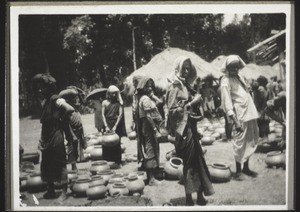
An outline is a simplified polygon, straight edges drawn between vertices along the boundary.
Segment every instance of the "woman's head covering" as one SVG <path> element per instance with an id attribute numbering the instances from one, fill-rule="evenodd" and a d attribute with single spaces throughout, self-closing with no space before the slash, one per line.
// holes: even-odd
<path id="1" fill-rule="evenodd" d="M 182 67 L 184 62 L 188 60 L 189 60 L 191 65 L 191 69 L 188 76 L 187 75 L 186 82 L 189 82 L 187 83 L 192 84 L 196 78 L 197 77 L 197 73 L 195 68 L 193 64 L 192 63 L 190 58 L 185 56 L 180 56 L 176 58 L 175 63 L 175 75 L 180 78 L 181 78 L 182 72 Z"/>
<path id="2" fill-rule="evenodd" d="M 237 64 L 239 68 L 240 69 L 244 68 L 246 65 L 244 61 L 237 55 L 229 55 L 225 60 L 221 67 L 221 71 L 224 72 L 228 71 L 227 70 L 227 67 L 230 65 Z"/>
<path id="3" fill-rule="evenodd" d="M 152 78 L 148 77 L 144 77 L 140 79 L 137 87 L 137 90 L 143 90 L 145 87 L 148 81 L 151 80 L 153 84 L 153 87 L 155 87 L 155 84 Z"/>
<path id="4" fill-rule="evenodd" d="M 116 86 L 112 85 L 110 86 L 109 86 L 107 90 L 106 97 L 109 98 L 109 94 L 112 93 L 113 93 L 117 92 L 118 98 L 119 103 L 122 105 L 123 105 L 123 101 L 121 96 L 120 91 Z"/>

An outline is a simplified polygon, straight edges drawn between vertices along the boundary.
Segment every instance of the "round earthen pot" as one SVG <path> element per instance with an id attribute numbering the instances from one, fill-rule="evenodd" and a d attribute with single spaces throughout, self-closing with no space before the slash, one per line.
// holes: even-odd
<path id="1" fill-rule="evenodd" d="M 42 180 L 41 177 L 40 173 L 34 173 L 36 174 L 31 174 L 29 178 L 28 177 L 26 185 L 28 192 L 32 193 L 45 191 L 47 187 L 47 183 Z"/>
<path id="2" fill-rule="evenodd" d="M 33 164 L 37 164 L 39 163 L 40 155 L 38 152 L 33 152 L 35 153 L 26 153 L 22 154 L 22 161 L 27 161 L 35 163 Z"/>
<path id="3" fill-rule="evenodd" d="M 137 175 L 130 175 L 132 176 L 128 176 L 128 181 L 126 185 L 129 191 L 130 196 L 131 195 L 135 193 L 142 193 L 144 189 L 145 185 L 145 184 L 143 180 L 139 179 Z"/>
<path id="4" fill-rule="evenodd" d="M 92 176 L 91 177 L 91 181 L 89 185 L 90 186 L 98 184 L 104 184 L 107 182 L 101 177 L 103 176 L 98 175 L 94 175 Z"/>
<path id="5" fill-rule="evenodd" d="M 88 199 L 93 200 L 97 199 L 104 198 L 107 192 L 107 188 L 104 184 L 104 182 L 96 184 L 94 184 L 89 186 L 89 187 L 86 191 L 86 192 Z"/>
<path id="6" fill-rule="evenodd" d="M 115 146 L 120 143 L 120 139 L 118 135 L 115 133 L 104 133 L 103 137 L 102 138 L 102 145 L 105 146 L 110 147 Z"/>
<path id="7" fill-rule="evenodd" d="M 207 167 L 209 167 L 209 171 L 211 176 L 211 181 L 215 183 L 219 183 L 226 182 L 230 181 L 231 177 L 231 172 L 228 166 L 224 164 L 218 163 L 214 163 L 210 166 Z"/>
<path id="8" fill-rule="evenodd" d="M 266 156 L 265 162 L 267 165 L 267 167 L 274 167 L 272 166 L 280 167 L 284 165 L 285 163 L 285 154 L 280 151 L 272 151 L 268 153 L 267 154 L 267 158 Z"/>
<path id="9" fill-rule="evenodd" d="M 202 145 L 210 145 L 216 140 L 211 136 L 204 136 L 201 140 Z"/>
<path id="10" fill-rule="evenodd" d="M 21 164 L 21 171 L 32 170 L 34 170 L 35 166 L 34 168 L 34 163 L 29 161 L 23 161 Z"/>
<path id="11" fill-rule="evenodd" d="M 268 141 L 270 142 L 274 142 L 276 138 L 277 137 L 275 133 L 272 133 L 268 134 Z"/>
<path id="12" fill-rule="evenodd" d="M 108 164 L 107 165 L 107 161 L 103 160 L 98 160 L 100 161 L 96 161 L 91 164 L 90 171 L 92 175 L 98 174 L 96 173 L 98 172 L 108 170 L 110 170 L 110 168 Z"/>
<path id="13" fill-rule="evenodd" d="M 176 180 L 180 179 L 180 167 L 183 163 L 182 159 L 177 157 L 173 157 L 168 161 L 166 163 L 164 167 L 165 173 L 165 175 L 166 179 L 171 180 Z"/>
<path id="14" fill-rule="evenodd" d="M 76 197 L 86 197 L 86 192 L 89 187 L 89 185 L 91 181 L 90 179 L 78 179 L 75 183 L 72 188 L 73 192 Z"/>
<path id="15" fill-rule="evenodd" d="M 144 171 L 137 171 L 136 173 L 139 179 L 143 180 L 144 182 L 145 184 L 147 180 L 147 173 Z"/>
<path id="16" fill-rule="evenodd" d="M 127 180 L 123 179 L 119 180 L 121 179 L 116 179 L 110 178 L 106 187 L 107 187 L 108 191 L 109 191 L 111 187 L 115 184 L 123 184 L 121 183 L 126 184 Z"/>
<path id="17" fill-rule="evenodd" d="M 114 174 L 114 172 L 110 170 L 103 170 L 105 171 L 100 171 L 96 173 L 101 176 L 105 181 L 105 184 L 107 184 L 109 180 Z"/>
<path id="18" fill-rule="evenodd" d="M 77 171 L 75 170 L 68 170 L 68 174 L 67 174 L 69 182 L 70 181 L 72 181 L 77 179 L 78 177 Z"/>
<path id="19" fill-rule="evenodd" d="M 96 160 L 101 160 L 102 158 L 102 154 L 103 154 L 102 150 L 102 146 L 100 145 L 95 145 L 93 149 L 92 149 L 90 153 L 91 155 L 91 160 L 95 161 Z"/>
<path id="20" fill-rule="evenodd" d="M 132 132 L 128 133 L 128 138 L 131 140 L 135 140 L 137 135 L 136 136 L 136 131 L 130 131 Z"/>
<path id="21" fill-rule="evenodd" d="M 116 196 L 120 195 L 123 196 L 127 196 L 129 194 L 129 190 L 128 189 L 124 183 L 116 183 L 114 184 L 110 187 L 109 192 L 111 196 Z"/>

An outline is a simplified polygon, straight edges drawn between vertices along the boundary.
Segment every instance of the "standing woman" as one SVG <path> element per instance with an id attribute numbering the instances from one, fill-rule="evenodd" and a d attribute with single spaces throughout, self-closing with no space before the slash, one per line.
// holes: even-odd
<path id="1" fill-rule="evenodd" d="M 244 178 L 243 173 L 256 178 L 257 173 L 249 169 L 249 157 L 255 152 L 257 145 L 259 136 L 259 132 L 257 123 L 258 113 L 251 95 L 250 94 L 248 85 L 245 81 L 239 74 L 239 72 L 245 65 L 244 61 L 237 55 L 229 55 L 226 59 L 222 66 L 222 71 L 226 74 L 221 80 L 221 98 L 222 102 L 221 106 L 226 114 L 233 122 L 237 133 L 233 137 L 232 141 L 235 161 L 236 163 L 236 180 L 243 180 Z"/>
<path id="2" fill-rule="evenodd" d="M 154 174 L 154 169 L 159 168 L 159 144 L 158 140 L 161 136 L 159 132 L 159 126 L 162 121 L 162 118 L 158 110 L 154 101 L 159 99 L 153 94 L 154 86 L 154 81 L 150 78 L 146 77 L 141 79 L 137 87 L 138 95 L 138 122 L 137 127 L 138 155 L 138 159 L 142 164 L 142 168 L 146 170 L 150 186 L 160 185 L 161 183 L 155 179 Z"/>
<path id="3" fill-rule="evenodd" d="M 74 108 L 67 104 L 65 100 L 56 95 L 56 85 L 55 87 L 56 80 L 49 74 L 37 74 L 32 79 L 34 88 L 37 93 L 37 96 L 42 106 L 42 114 L 40 120 L 41 125 L 42 123 L 41 137 L 39 141 L 39 148 L 42 154 L 41 167 L 41 174 L 42 180 L 47 182 L 47 192 L 42 196 L 45 198 L 55 198 L 54 182 L 60 181 L 63 186 L 62 192 L 59 198 L 60 203 L 67 198 L 67 185 L 68 181 L 66 163 L 67 165 L 63 130 L 65 125 L 65 121 L 69 119 L 70 114 L 74 112 Z"/>
<path id="4" fill-rule="evenodd" d="M 204 154 L 199 142 L 200 136 L 197 132 L 196 120 L 191 117 L 192 113 L 192 108 L 200 104 L 202 97 L 190 87 L 196 77 L 196 71 L 189 58 L 184 56 L 181 56 L 176 59 L 174 80 L 168 89 L 167 92 L 166 100 L 169 112 L 167 128 L 170 135 L 176 138 L 175 148 L 177 155 L 183 159 L 183 180 L 186 196 L 186 205 L 190 206 L 194 204 L 192 197 L 192 193 L 197 191 L 197 204 L 202 205 L 206 205 L 207 202 L 204 197 L 203 194 L 207 196 L 214 194 L 214 190 L 210 180 L 210 175 L 204 158 Z"/>
<path id="5" fill-rule="evenodd" d="M 126 133 L 125 124 L 124 114 L 123 101 L 121 96 L 120 91 L 116 86 L 112 85 L 108 88 L 106 97 L 107 99 L 103 101 L 102 106 L 102 113 L 103 121 L 105 129 L 105 132 L 115 132 L 119 137 L 120 138 L 127 135 Z M 121 163 L 121 143 L 119 142 L 116 146 L 110 147 L 103 146 L 103 159 L 109 161 L 113 161 L 120 165 Z"/>

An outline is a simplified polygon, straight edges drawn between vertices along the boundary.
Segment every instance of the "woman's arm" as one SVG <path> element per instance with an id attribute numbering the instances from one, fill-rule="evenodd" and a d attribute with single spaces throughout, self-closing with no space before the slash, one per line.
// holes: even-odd
<path id="1" fill-rule="evenodd" d="M 118 125 L 123 115 L 123 107 L 122 104 L 119 108 L 119 115 L 115 124 L 113 128 L 111 129 L 114 131 L 116 131 Z"/>
<path id="2" fill-rule="evenodd" d="M 103 100 L 102 107 L 102 112 L 101 110 L 102 114 L 103 121 L 105 128 L 105 130 L 108 131 L 110 130 L 108 126 L 107 125 L 105 114 L 105 110 L 107 103 L 106 99 L 104 102 Z"/>

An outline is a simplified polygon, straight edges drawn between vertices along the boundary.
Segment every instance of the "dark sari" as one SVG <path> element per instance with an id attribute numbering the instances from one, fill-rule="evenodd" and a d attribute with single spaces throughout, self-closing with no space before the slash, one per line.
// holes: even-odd
<path id="1" fill-rule="evenodd" d="M 109 105 L 105 107 L 105 109 L 104 113 L 108 127 L 111 129 L 113 128 L 118 118 L 119 114 L 119 108 L 122 107 L 119 102 L 115 102 L 115 103 L 110 102 L 110 104 Z M 119 164 L 121 164 L 121 153 L 122 155 L 121 149 L 121 145 L 119 141 L 119 144 L 115 146 L 111 147 L 102 146 L 103 152 L 103 159 L 109 161 L 113 161 Z M 122 108 L 123 112 L 122 118 L 121 119 L 116 129 L 115 133 L 118 134 L 120 138 L 127 135 L 126 132 L 124 114 L 124 108 Z"/>

